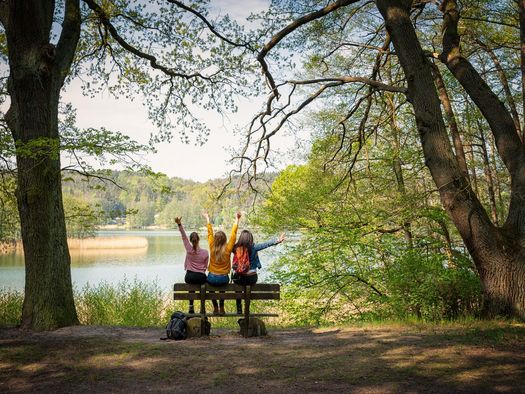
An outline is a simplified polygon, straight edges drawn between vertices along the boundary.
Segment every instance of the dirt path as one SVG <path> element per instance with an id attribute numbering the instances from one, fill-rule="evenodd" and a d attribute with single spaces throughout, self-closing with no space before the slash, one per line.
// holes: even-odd
<path id="1" fill-rule="evenodd" d="M 214 330 L 212 337 L 177 341 L 159 341 L 164 331 L 157 329 L 144 329 L 84 326 L 64 328 L 50 333 L 27 333 L 12 329 L 0 329 L 0 392 L 67 392 L 82 393 L 105 392 L 172 392 L 291 393 L 295 392 L 404 393 L 498 392 L 503 393 L 525 393 L 525 325 L 501 325 L 487 327 L 457 326 L 442 328 L 428 327 L 388 326 L 348 327 L 337 329 L 309 329 L 273 330 L 268 337 L 245 339 L 228 330 Z"/>

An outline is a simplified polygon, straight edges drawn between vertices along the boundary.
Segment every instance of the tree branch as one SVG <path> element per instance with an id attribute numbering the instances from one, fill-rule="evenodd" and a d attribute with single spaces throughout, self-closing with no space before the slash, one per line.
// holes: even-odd
<path id="1" fill-rule="evenodd" d="M 516 130 L 513 119 L 503 104 L 486 83 L 468 60 L 461 55 L 460 48 L 460 37 L 458 31 L 458 24 L 460 17 L 455 0 L 445 0 L 440 7 L 443 13 L 443 53 L 438 57 L 449 69 L 478 107 L 489 124 L 495 139 L 498 151 L 505 165 L 513 178 L 520 171 L 522 171 L 525 160 L 523 146 Z"/>
<path id="2" fill-rule="evenodd" d="M 62 84 L 68 73 L 74 58 L 76 47 L 80 38 L 81 22 L 80 5 L 78 0 L 66 0 L 64 19 L 62 23 L 62 31 L 57 45 L 56 56 L 56 67 L 55 69 Z"/>
<path id="3" fill-rule="evenodd" d="M 248 43 L 238 43 L 231 40 L 226 37 L 217 31 L 214 26 L 210 23 L 206 17 L 196 10 L 186 5 L 179 1 L 175 0 L 166 0 L 170 3 L 174 4 L 178 7 L 183 9 L 193 14 L 201 20 L 208 28 L 213 34 L 222 40 L 233 46 L 238 47 L 243 47 L 248 49 L 252 52 L 256 50 Z"/>
<path id="4" fill-rule="evenodd" d="M 403 87 L 399 87 L 385 84 L 376 80 L 363 77 L 354 77 L 348 76 L 346 77 L 331 77 L 315 79 L 307 80 L 291 80 L 287 82 L 297 85 L 301 85 L 321 83 L 330 82 L 340 82 L 343 84 L 357 82 L 363 83 L 369 85 L 378 89 L 387 91 L 392 92 L 402 93 L 407 94 L 407 88 Z"/>
<path id="5" fill-rule="evenodd" d="M 519 29 L 516 25 L 499 21 L 491 20 L 487 18 L 474 17 L 462 16 L 462 19 L 471 20 L 473 21 L 484 22 L 497 25 L 509 27 L 516 29 Z"/>
<path id="6" fill-rule="evenodd" d="M 508 79 L 496 53 L 486 44 L 479 39 L 475 39 L 475 41 L 481 48 L 485 50 L 492 60 L 493 62 L 499 77 L 509 106 L 511 111 L 512 117 L 514 121 L 518 135 L 522 138 L 521 126 L 519 117 L 514 99 L 512 93 L 510 89 L 510 85 Z"/>
<path id="7" fill-rule="evenodd" d="M 258 54 L 257 59 L 261 65 L 264 74 L 271 89 L 272 94 L 278 97 L 279 95 L 278 90 L 273 77 L 269 71 L 268 65 L 265 60 L 265 57 L 272 48 L 274 47 L 283 39 L 288 35 L 300 27 L 312 21 L 320 18 L 342 7 L 358 2 L 360 0 L 338 0 L 328 5 L 323 8 L 303 16 L 295 20 L 274 35 L 264 46 Z"/>
<path id="8" fill-rule="evenodd" d="M 188 74 L 176 71 L 159 63 L 156 57 L 144 52 L 128 43 L 117 31 L 113 25 L 112 25 L 108 16 L 100 6 L 92 0 L 83 0 L 89 7 L 99 18 L 114 40 L 123 48 L 138 57 L 149 61 L 151 67 L 160 71 L 169 76 L 182 78 L 190 80 L 191 79 L 199 78 L 210 81 L 211 78 L 199 73 L 194 73 Z"/>

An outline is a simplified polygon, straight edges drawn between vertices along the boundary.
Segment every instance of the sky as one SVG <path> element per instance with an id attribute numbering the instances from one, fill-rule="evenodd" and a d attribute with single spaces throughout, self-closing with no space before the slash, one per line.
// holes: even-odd
<path id="1" fill-rule="evenodd" d="M 171 142 L 156 145 L 157 153 L 142 156 L 147 163 L 155 171 L 164 173 L 171 177 L 178 177 L 200 181 L 204 181 L 224 176 L 232 166 L 227 162 L 230 158 L 229 148 L 238 146 L 242 143 L 239 135 L 234 135 L 233 130 L 237 127 L 246 126 L 251 119 L 259 110 L 264 96 L 257 100 L 239 102 L 239 111 L 226 117 L 222 117 L 215 113 L 206 114 L 205 121 L 212 131 L 205 145 L 197 146 L 193 143 L 185 144 L 175 135 Z M 80 81 L 76 80 L 65 89 L 62 97 L 64 102 L 70 102 L 77 110 L 77 124 L 80 128 L 103 127 L 113 131 L 119 131 L 142 143 L 147 143 L 151 134 L 157 130 L 147 117 L 147 109 L 139 99 L 133 101 L 123 98 L 116 99 L 107 92 L 97 94 L 95 98 L 83 96 Z M 258 12 L 268 6 L 269 0 L 247 0 L 243 1 L 227 0 L 211 0 L 215 13 L 229 14 L 241 23 L 252 12 Z M 283 150 L 293 150 L 293 139 L 289 137 L 279 136 L 272 143 Z"/>

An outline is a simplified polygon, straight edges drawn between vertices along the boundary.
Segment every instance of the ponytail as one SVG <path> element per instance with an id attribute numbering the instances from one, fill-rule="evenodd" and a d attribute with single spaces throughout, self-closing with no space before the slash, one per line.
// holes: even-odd
<path id="1" fill-rule="evenodd" d="M 197 251 L 197 247 L 200 239 L 199 240 L 199 236 L 196 232 L 192 232 L 190 235 L 189 239 L 192 245 L 194 253 L 195 252 Z"/>

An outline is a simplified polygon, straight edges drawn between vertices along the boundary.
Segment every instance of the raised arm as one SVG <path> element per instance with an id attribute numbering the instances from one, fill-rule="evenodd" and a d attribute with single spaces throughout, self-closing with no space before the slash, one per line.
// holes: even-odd
<path id="1" fill-rule="evenodd" d="M 285 240 L 285 235 L 283 232 L 278 239 L 271 240 L 266 242 L 255 244 L 253 248 L 257 252 L 272 246 L 274 246 L 281 243 Z"/>
<path id="2" fill-rule="evenodd" d="M 180 230 L 182 240 L 185 248 L 187 252 L 189 252 L 193 250 L 193 248 L 182 225 L 182 217 L 176 217 L 175 220 L 178 226 L 179 232 Z"/>
<path id="3" fill-rule="evenodd" d="M 208 241 L 209 246 L 211 250 L 211 248 L 214 242 L 214 238 L 212 224 L 211 226 L 209 214 L 206 212 L 204 212 L 203 215 L 205 218 L 207 223 Z"/>
<path id="4" fill-rule="evenodd" d="M 241 212 L 237 212 L 235 222 L 233 226 L 227 246 L 227 250 L 230 254 L 236 242 L 237 231 L 238 227 L 241 217 Z"/>

